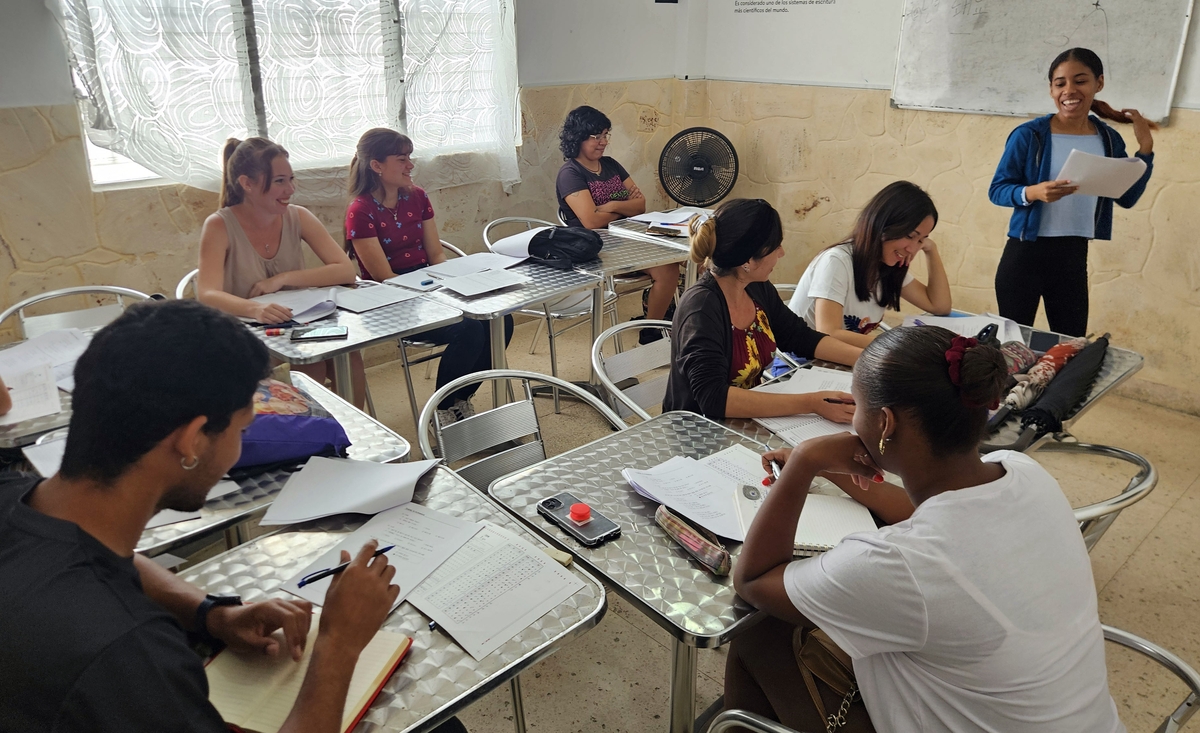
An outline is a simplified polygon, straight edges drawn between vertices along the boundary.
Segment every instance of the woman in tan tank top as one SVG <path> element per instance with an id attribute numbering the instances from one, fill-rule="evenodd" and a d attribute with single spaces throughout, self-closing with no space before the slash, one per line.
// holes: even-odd
<path id="1" fill-rule="evenodd" d="M 355 281 L 354 265 L 311 211 L 288 203 L 295 189 L 293 172 L 285 149 L 263 137 L 244 140 L 228 139 L 223 152 L 224 171 L 219 210 L 207 218 L 202 230 L 197 291 L 199 300 L 226 313 L 264 323 L 281 323 L 292 319 L 290 309 L 249 299 L 281 290 L 351 284 Z M 365 377 L 361 353 L 351 353 L 354 403 L 361 407 L 364 401 Z M 332 360 L 317 364 L 293 367 L 322 382 L 333 377 Z M 305 268 L 303 241 L 323 263 L 321 267 Z"/>

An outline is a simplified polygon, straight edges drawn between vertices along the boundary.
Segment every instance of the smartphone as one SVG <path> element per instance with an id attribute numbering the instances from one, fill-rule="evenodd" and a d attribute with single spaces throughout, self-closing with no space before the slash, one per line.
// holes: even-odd
<path id="1" fill-rule="evenodd" d="M 561 528 L 585 546 L 592 547 L 620 536 L 620 526 L 594 509 L 592 509 L 590 519 L 584 523 L 578 523 L 569 517 L 571 505 L 579 503 L 579 499 L 569 492 L 564 492 L 537 502 L 537 512 Z"/>
<path id="2" fill-rule="evenodd" d="M 318 326 L 303 328 L 295 328 L 290 331 L 290 341 L 320 341 L 344 339 L 348 339 L 348 328 L 345 326 L 334 326 Z"/>
<path id="3" fill-rule="evenodd" d="M 1060 336 L 1055 333 L 1036 330 L 1032 330 L 1029 343 L 1029 348 L 1034 351 L 1039 352 L 1043 352 L 1047 351 L 1054 346 L 1060 343 Z"/>

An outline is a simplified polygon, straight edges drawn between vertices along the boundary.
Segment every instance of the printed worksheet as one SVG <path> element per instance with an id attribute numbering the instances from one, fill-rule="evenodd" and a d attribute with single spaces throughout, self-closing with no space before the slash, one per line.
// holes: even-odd
<path id="1" fill-rule="evenodd" d="M 666 506 L 720 536 L 741 542 L 745 539 L 734 507 L 734 490 L 740 483 L 689 457 L 676 456 L 658 466 L 646 470 L 624 469 L 622 474 L 638 492 Z"/>
<path id="2" fill-rule="evenodd" d="M 0 417 L 0 425 L 6 425 L 58 413 L 62 408 L 51 365 L 43 362 L 21 370 L 6 373 L 2 375 L 12 400 L 12 408 L 8 413 Z"/>
<path id="3" fill-rule="evenodd" d="M 516 534 L 486 523 L 466 544 L 413 591 L 407 600 L 432 619 L 476 660 L 482 660 L 514 636 L 583 587 L 583 582 L 540 549 Z"/>

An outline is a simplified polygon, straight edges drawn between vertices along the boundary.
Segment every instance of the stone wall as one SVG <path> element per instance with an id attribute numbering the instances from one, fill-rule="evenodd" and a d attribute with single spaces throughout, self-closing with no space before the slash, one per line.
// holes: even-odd
<path id="1" fill-rule="evenodd" d="M 929 189 L 942 215 L 935 234 L 951 277 L 956 306 L 977 311 L 995 308 L 992 280 L 1006 233 L 1008 211 L 991 205 L 985 193 L 1007 135 L 1018 119 L 891 109 L 887 92 L 747 83 L 665 80 L 524 89 L 522 96 L 521 182 L 510 195 L 493 183 L 430 192 L 443 238 L 472 251 L 482 249 L 482 227 L 498 216 L 520 215 L 554 219 L 554 179 L 562 160 L 557 145 L 558 126 L 568 110 L 585 102 L 607 112 L 615 124 L 609 154 L 621 161 L 646 193 L 652 208 L 669 205 L 656 179 L 658 155 L 672 134 L 691 125 L 711 126 L 728 135 L 738 152 L 742 173 L 733 195 L 768 199 L 781 211 L 787 236 L 776 281 L 795 282 L 814 252 L 846 235 L 860 207 L 884 184 L 903 177 Z M 73 106 L 0 110 L 0 273 L 4 281 L 0 307 L 49 289 L 86 284 L 115 284 L 168 294 L 182 275 L 195 267 L 201 223 L 216 207 L 216 194 L 176 185 L 98 192 L 90 190 L 78 120 Z M 1117 210 L 1113 242 L 1093 242 L 1091 258 L 1092 330 L 1113 332 L 1114 342 L 1146 355 L 1146 367 L 1128 389 L 1139 398 L 1200 414 L 1200 347 L 1193 309 L 1200 304 L 1200 253 L 1190 242 L 1200 185 L 1200 113 L 1176 109 L 1171 126 L 1156 135 L 1156 172 L 1140 204 L 1131 211 Z M 336 206 L 313 209 L 339 235 L 342 213 Z M 0 324 L 0 340 L 12 339 L 12 324 Z"/>

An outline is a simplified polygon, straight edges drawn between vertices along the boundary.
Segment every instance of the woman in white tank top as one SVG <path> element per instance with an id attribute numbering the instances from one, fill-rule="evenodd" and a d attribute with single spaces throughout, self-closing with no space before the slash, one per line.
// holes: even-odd
<path id="1" fill-rule="evenodd" d="M 282 290 L 350 284 L 356 280 L 353 263 L 311 211 L 288 203 L 295 189 L 287 151 L 265 138 L 250 138 L 244 141 L 227 140 L 223 153 L 224 168 L 219 210 L 207 218 L 202 229 L 197 294 L 200 301 L 230 314 L 267 324 L 282 323 L 291 319 L 292 312 L 283 306 L 255 301 L 250 298 Z M 365 392 L 365 373 L 360 352 L 351 353 L 352 379 L 355 405 L 362 406 Z M 332 361 L 295 367 L 321 382 L 333 377 Z M 305 268 L 303 241 L 323 263 L 321 267 Z"/>

